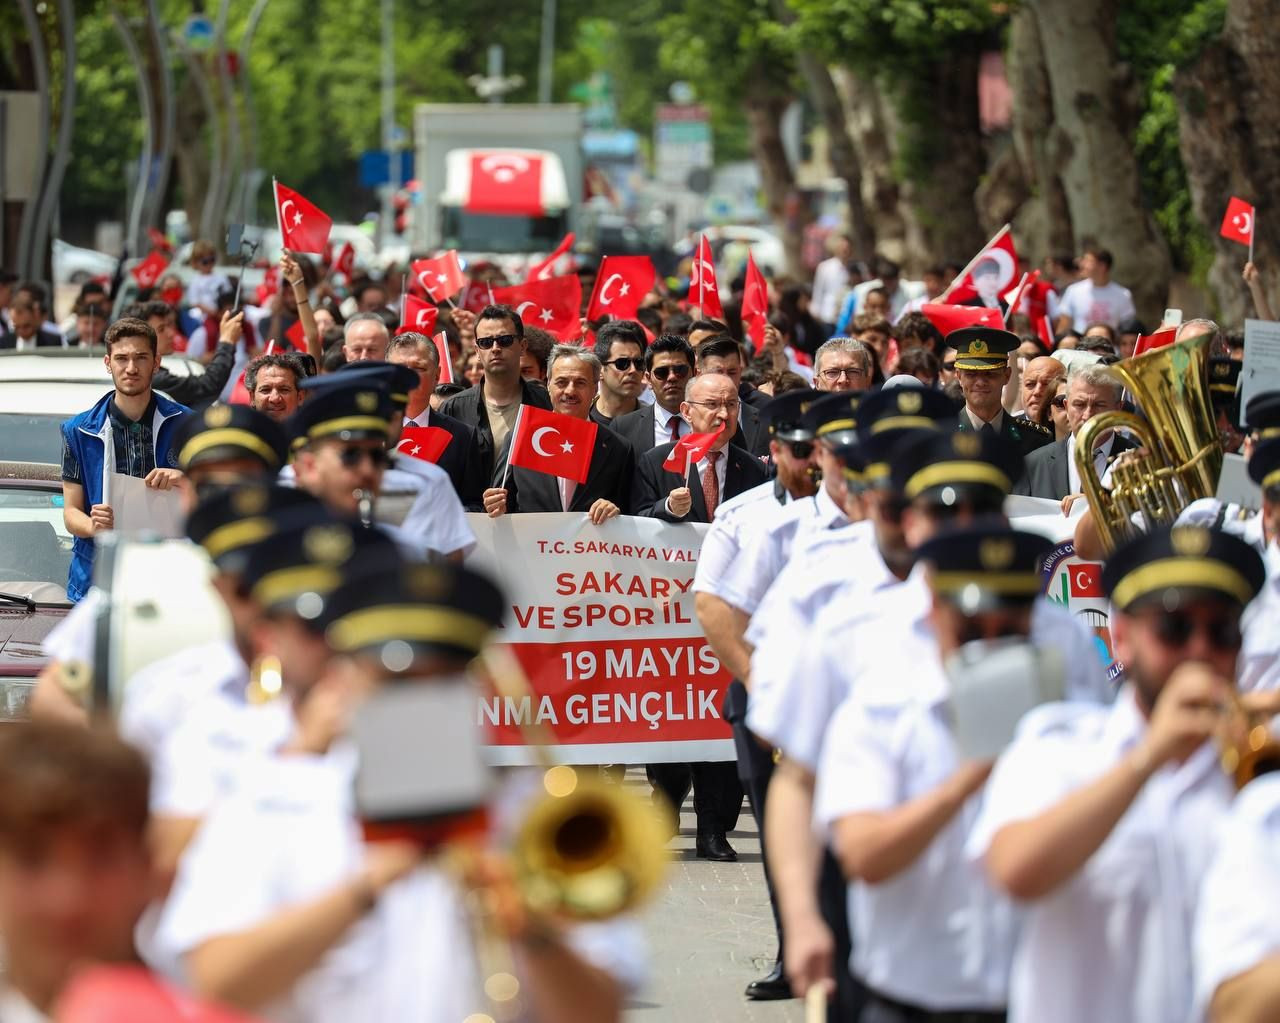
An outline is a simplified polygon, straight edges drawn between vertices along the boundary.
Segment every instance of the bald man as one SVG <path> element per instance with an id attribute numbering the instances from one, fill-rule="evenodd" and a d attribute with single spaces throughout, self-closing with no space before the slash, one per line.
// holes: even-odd
<path id="1" fill-rule="evenodd" d="M 1052 357 L 1042 356 L 1030 360 L 1024 369 L 1021 380 L 1021 400 L 1022 414 L 1033 421 L 1042 425 L 1049 425 L 1047 405 L 1052 399 L 1059 383 L 1065 380 L 1067 374 L 1065 365 Z"/>

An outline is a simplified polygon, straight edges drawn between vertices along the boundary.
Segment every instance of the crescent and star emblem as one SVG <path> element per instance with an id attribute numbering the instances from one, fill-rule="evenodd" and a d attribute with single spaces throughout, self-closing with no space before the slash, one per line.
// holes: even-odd
<path id="1" fill-rule="evenodd" d="M 1249 235 L 1252 231 L 1252 214 L 1247 212 L 1243 212 L 1233 217 L 1233 224 L 1235 224 L 1242 235 Z"/>
<path id="2" fill-rule="evenodd" d="M 280 212 L 282 222 L 286 222 L 289 218 L 288 209 L 291 206 L 295 206 L 294 200 L 288 198 L 281 206 Z M 292 219 L 292 226 L 296 227 L 300 225 L 303 219 L 302 214 L 295 209 Z"/>
<path id="3" fill-rule="evenodd" d="M 542 444 L 543 437 L 548 434 L 559 434 L 558 428 L 550 427 L 541 427 L 535 431 L 532 437 L 531 444 L 535 452 L 542 457 L 554 457 L 555 453 L 543 449 Z M 572 443 L 566 440 L 559 446 L 564 453 L 570 453 L 574 450 Z"/>
<path id="4" fill-rule="evenodd" d="M 606 306 L 611 304 L 612 300 L 609 296 L 609 290 L 611 285 L 615 280 L 622 281 L 622 275 L 615 273 L 608 276 L 601 287 L 599 299 L 601 304 Z M 618 294 L 619 297 L 626 296 L 629 291 L 629 284 L 624 282 L 619 289 Z"/>
<path id="5" fill-rule="evenodd" d="M 524 315 L 524 310 L 526 306 L 532 306 L 537 304 L 530 300 L 526 300 L 518 305 L 516 308 L 516 314 L 523 319 Z"/>

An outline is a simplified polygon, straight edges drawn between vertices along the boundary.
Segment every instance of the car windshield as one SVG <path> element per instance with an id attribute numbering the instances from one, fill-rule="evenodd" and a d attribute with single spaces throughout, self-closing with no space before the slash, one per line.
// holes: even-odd
<path id="1" fill-rule="evenodd" d="M 0 436 L 3 440 L 0 450 L 0 457 L 7 461 L 61 464 L 61 439 L 60 426 L 67 416 L 29 413 L 0 413 Z"/>
<path id="2" fill-rule="evenodd" d="M 60 490 L 33 485 L 0 486 L 0 591 L 29 594 L 39 601 L 62 601 L 66 599 L 65 588 L 70 563 L 72 539 L 63 522 L 63 498 Z"/>
<path id="3" fill-rule="evenodd" d="M 552 250 L 568 230 L 566 215 L 562 213 L 541 217 L 529 217 L 467 213 L 456 207 L 443 207 L 442 212 L 442 229 L 445 247 L 474 252 L 512 253 L 541 252 Z"/>

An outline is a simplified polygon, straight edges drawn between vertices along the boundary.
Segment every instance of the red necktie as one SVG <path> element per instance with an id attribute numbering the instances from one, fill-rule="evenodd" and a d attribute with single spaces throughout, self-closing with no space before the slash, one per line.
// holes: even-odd
<path id="1" fill-rule="evenodd" d="M 707 511 L 708 522 L 712 521 L 719 499 L 719 486 L 716 471 L 716 463 L 723 452 L 717 451 L 709 451 L 707 457 L 707 467 L 703 474 L 702 481 L 703 493 Z"/>
<path id="2" fill-rule="evenodd" d="M 669 424 L 671 439 L 673 443 L 677 442 L 680 438 L 680 427 L 683 421 L 679 415 L 670 417 Z"/>

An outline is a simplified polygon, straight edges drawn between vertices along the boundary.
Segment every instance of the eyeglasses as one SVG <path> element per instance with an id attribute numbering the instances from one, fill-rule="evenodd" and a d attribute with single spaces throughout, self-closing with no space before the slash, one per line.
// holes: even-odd
<path id="1" fill-rule="evenodd" d="M 1060 410 L 1067 408 L 1067 398 L 1065 394 L 1056 396 L 1051 401 L 1052 406 Z"/>
<path id="2" fill-rule="evenodd" d="M 665 382 L 669 377 L 674 376 L 677 380 L 686 378 L 690 372 L 690 367 L 686 365 L 671 365 L 653 368 L 650 372 L 653 377 L 661 382 Z"/>
<path id="3" fill-rule="evenodd" d="M 515 334 L 505 334 L 496 336 L 482 337 L 476 337 L 475 342 L 477 347 L 482 350 L 491 350 L 496 343 L 501 349 L 510 349 L 519 339 Z"/>
<path id="4" fill-rule="evenodd" d="M 851 379 L 869 375 L 869 370 L 863 367 L 844 367 L 840 368 L 831 368 L 822 370 L 821 375 L 823 379 L 829 382 L 834 382 L 844 377 Z"/>
<path id="5" fill-rule="evenodd" d="M 1179 648 L 1187 645 L 1195 633 L 1202 632 L 1215 649 L 1225 651 L 1238 650 L 1242 643 L 1242 635 L 1238 616 L 1222 615 L 1206 619 L 1197 619 L 1184 612 L 1173 611 L 1147 615 L 1147 621 L 1159 641 L 1168 647 Z"/>
<path id="6" fill-rule="evenodd" d="M 742 403 L 738 400 L 734 399 L 722 402 L 704 401 L 689 401 L 688 404 L 714 411 L 722 410 L 728 413 L 736 413 L 739 409 Z"/>
<path id="7" fill-rule="evenodd" d="M 798 459 L 806 459 L 810 457 L 814 450 L 814 443 L 811 441 L 789 441 L 785 444 L 790 449 L 792 456 Z"/>
<path id="8" fill-rule="evenodd" d="M 364 459 L 368 458 L 374 468 L 383 468 L 388 464 L 389 460 L 388 452 L 382 448 L 375 448 L 350 446 L 342 449 L 338 456 L 343 468 L 352 469 L 357 468 Z"/>
<path id="9" fill-rule="evenodd" d="M 644 370 L 644 358 L 639 358 L 620 357 L 604 363 L 604 365 L 614 367 L 620 372 L 626 372 L 633 368 L 639 370 Z M 661 379 L 666 379 L 664 375 Z"/>
<path id="10" fill-rule="evenodd" d="M 944 361 L 942 365 L 944 370 L 950 372 L 955 371 L 956 365 L 955 359 L 950 361 Z"/>

